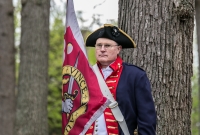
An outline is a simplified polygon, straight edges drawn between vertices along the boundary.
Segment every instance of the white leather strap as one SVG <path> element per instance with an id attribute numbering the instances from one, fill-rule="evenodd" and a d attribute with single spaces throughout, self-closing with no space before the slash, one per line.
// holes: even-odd
<path id="1" fill-rule="evenodd" d="M 107 86 L 107 83 L 106 85 L 105 81 L 102 76 L 96 63 L 93 67 L 93 69 L 97 77 L 101 90 L 103 95 L 108 98 L 111 102 L 111 105 L 110 103 L 109 107 L 111 110 L 115 118 L 118 122 L 124 134 L 125 135 L 130 135 L 128 129 L 124 118 L 118 106 L 117 100 L 116 102 L 115 100 Z"/>

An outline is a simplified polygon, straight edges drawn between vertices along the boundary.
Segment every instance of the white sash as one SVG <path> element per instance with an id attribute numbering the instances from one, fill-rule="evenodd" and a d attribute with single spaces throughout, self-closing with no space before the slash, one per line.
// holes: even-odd
<path id="1" fill-rule="evenodd" d="M 105 81 L 102 76 L 96 63 L 93 67 L 93 69 L 97 77 L 101 90 L 102 94 L 111 101 L 111 105 L 110 103 L 109 107 L 111 110 L 115 118 L 118 122 L 124 134 L 125 135 L 130 135 L 128 129 L 124 118 L 118 106 L 117 100 L 116 102 L 115 100 L 105 82 Z"/>

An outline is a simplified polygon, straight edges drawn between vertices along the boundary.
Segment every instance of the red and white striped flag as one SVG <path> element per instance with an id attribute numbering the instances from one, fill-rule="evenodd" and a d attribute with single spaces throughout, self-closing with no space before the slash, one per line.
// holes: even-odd
<path id="1" fill-rule="evenodd" d="M 97 78 L 93 70 L 88 61 L 85 47 L 83 37 L 80 30 L 74 9 L 73 0 L 68 0 L 67 3 L 66 26 L 64 38 L 63 66 L 62 77 L 63 75 L 62 86 L 62 131 L 64 135 L 84 135 L 89 128 L 92 124 L 103 112 L 110 102 L 109 100 L 102 95 L 98 82 Z"/>

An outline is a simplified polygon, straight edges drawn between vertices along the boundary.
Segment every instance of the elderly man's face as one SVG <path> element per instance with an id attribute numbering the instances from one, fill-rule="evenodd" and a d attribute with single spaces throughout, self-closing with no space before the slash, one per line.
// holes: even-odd
<path id="1" fill-rule="evenodd" d="M 113 62 L 116 60 L 117 56 L 121 50 L 121 46 L 118 46 L 116 42 L 112 40 L 105 38 L 98 38 L 96 42 L 95 48 L 96 52 L 96 57 L 97 61 L 101 63 L 102 68 L 104 68 L 108 66 Z"/>

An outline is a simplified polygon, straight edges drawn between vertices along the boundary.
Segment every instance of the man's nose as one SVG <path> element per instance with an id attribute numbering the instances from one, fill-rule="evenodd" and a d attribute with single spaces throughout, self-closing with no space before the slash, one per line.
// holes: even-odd
<path id="1" fill-rule="evenodd" d="M 100 50 L 102 51 L 105 51 L 105 48 L 103 44 Z"/>

